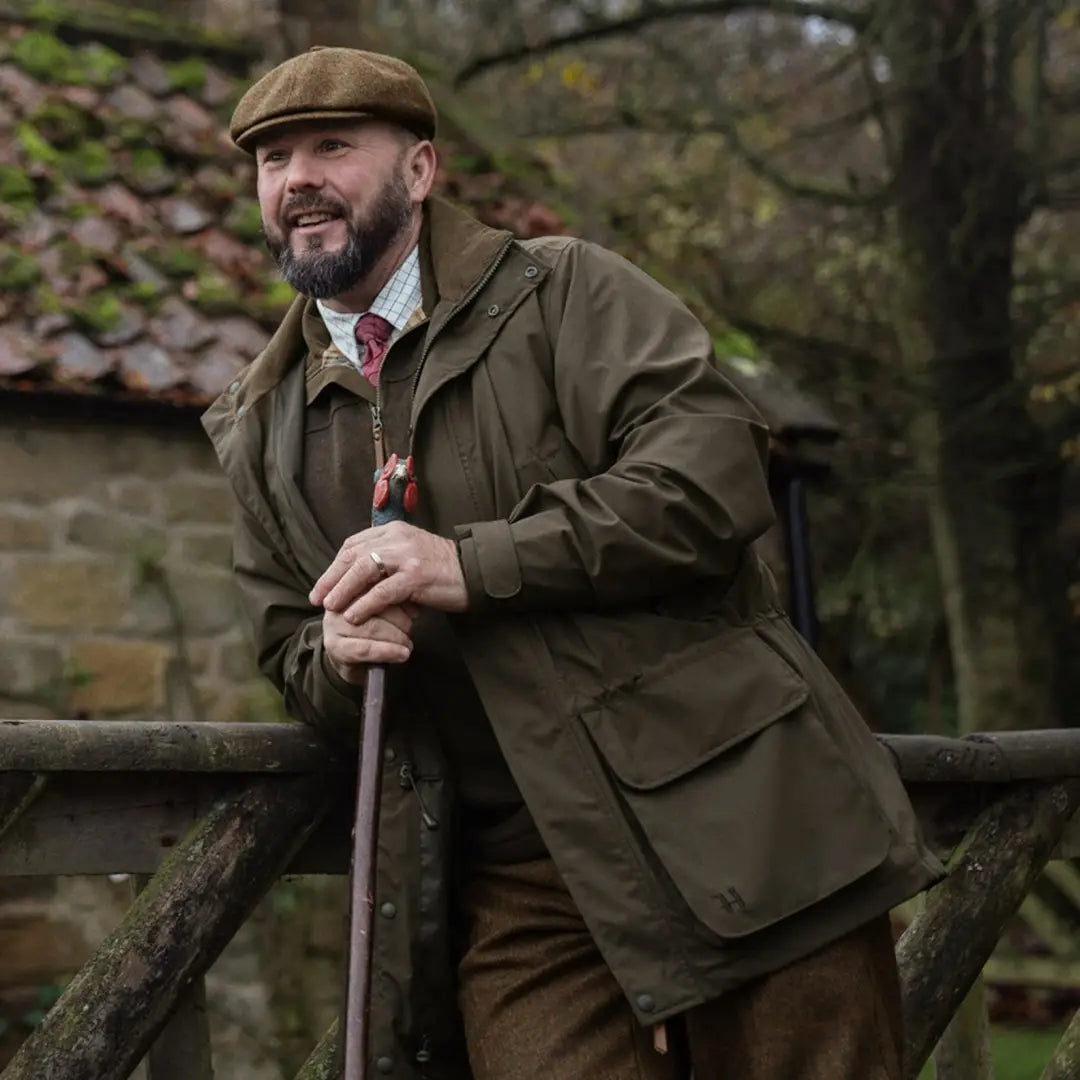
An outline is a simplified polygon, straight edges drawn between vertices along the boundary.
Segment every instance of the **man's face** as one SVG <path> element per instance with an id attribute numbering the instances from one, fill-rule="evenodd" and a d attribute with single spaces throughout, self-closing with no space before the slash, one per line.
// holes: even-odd
<path id="1" fill-rule="evenodd" d="M 406 178 L 407 145 L 391 126 L 374 123 L 327 123 L 286 127 L 268 137 L 256 150 L 258 196 L 268 249 L 278 262 L 285 279 L 300 292 L 322 300 L 337 296 L 359 284 L 410 224 L 414 207 Z"/>

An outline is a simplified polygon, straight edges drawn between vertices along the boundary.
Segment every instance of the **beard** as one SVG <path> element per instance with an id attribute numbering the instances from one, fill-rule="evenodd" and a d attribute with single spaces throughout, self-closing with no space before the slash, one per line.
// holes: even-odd
<path id="1" fill-rule="evenodd" d="M 301 213 L 327 213 L 344 220 L 347 241 L 341 250 L 332 252 L 323 250 L 321 236 L 310 237 L 306 251 L 295 253 L 285 230 L 275 236 L 263 228 L 268 250 L 277 262 L 284 279 L 297 291 L 315 299 L 328 299 L 348 291 L 361 282 L 408 227 L 412 216 L 412 204 L 404 180 L 396 168 L 379 192 L 365 220 L 359 220 L 346 203 L 318 195 L 301 195 L 291 200 L 282 210 L 282 218 Z"/>

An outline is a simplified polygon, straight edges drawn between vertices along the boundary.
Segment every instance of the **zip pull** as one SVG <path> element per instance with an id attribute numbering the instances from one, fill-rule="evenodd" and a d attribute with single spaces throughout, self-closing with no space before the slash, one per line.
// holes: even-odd
<path id="1" fill-rule="evenodd" d="M 381 405 L 378 401 L 371 405 L 372 431 L 376 471 L 381 471 L 386 461 L 382 418 L 381 417 Z"/>
<path id="2" fill-rule="evenodd" d="M 401 765 L 399 771 L 400 785 L 403 789 L 411 787 L 417 798 L 420 808 L 423 822 L 428 829 L 433 831 L 439 829 L 439 821 L 431 815 L 426 806 L 415 779 L 410 763 L 406 762 Z"/>

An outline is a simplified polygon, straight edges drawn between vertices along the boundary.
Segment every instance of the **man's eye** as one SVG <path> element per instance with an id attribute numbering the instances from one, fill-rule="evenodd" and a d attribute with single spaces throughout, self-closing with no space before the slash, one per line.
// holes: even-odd
<path id="1" fill-rule="evenodd" d="M 346 145 L 341 140 L 333 139 L 327 139 L 322 142 L 320 148 L 324 151 L 334 151 L 342 148 Z"/>
<path id="2" fill-rule="evenodd" d="M 284 160 L 285 156 L 284 151 L 278 150 L 272 150 L 265 153 L 262 159 L 264 163 L 276 163 Z"/>

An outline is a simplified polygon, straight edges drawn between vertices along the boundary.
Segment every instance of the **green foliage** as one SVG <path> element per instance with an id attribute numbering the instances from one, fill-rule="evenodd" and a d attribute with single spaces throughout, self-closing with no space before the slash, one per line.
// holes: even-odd
<path id="1" fill-rule="evenodd" d="M 66 660 L 57 676 L 41 686 L 35 696 L 57 714 L 62 714 L 69 711 L 73 693 L 91 684 L 97 676 L 93 672 L 73 660 Z"/>
<path id="2" fill-rule="evenodd" d="M 190 94 L 195 94 L 203 89 L 207 75 L 206 62 L 197 57 L 188 57 L 168 65 L 167 70 L 172 91 Z"/>
<path id="3" fill-rule="evenodd" d="M 728 328 L 713 337 L 714 348 L 718 357 L 742 357 L 754 359 L 758 356 L 758 350 L 754 341 L 746 334 L 733 328 Z"/>
<path id="4" fill-rule="evenodd" d="M 23 291 L 30 288 L 37 283 L 41 275 L 40 269 L 34 259 L 12 246 L 0 243 L 0 291 Z"/>
<path id="5" fill-rule="evenodd" d="M 1051 1030 L 1012 1028 L 994 1028 L 991 1033 L 991 1052 L 996 1080 L 1039 1080 L 1060 1038 L 1060 1031 Z M 932 1064 L 928 1063 L 919 1075 L 919 1080 L 933 1080 L 934 1072 Z"/>

